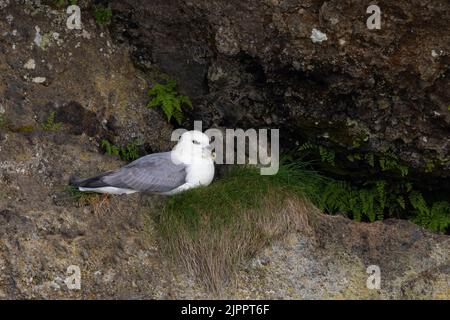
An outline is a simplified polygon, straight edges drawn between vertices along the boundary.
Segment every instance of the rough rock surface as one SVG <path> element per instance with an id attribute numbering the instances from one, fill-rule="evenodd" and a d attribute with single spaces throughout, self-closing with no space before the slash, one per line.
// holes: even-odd
<path id="1" fill-rule="evenodd" d="M 236 294 L 241 297 L 250 298 L 280 299 L 284 298 L 299 299 L 450 299 L 450 280 L 449 239 L 445 236 L 432 236 L 410 223 L 399 220 L 390 220 L 369 224 L 353 223 L 342 217 L 321 216 L 314 228 L 314 236 L 306 236 L 302 234 L 291 235 L 285 242 L 273 245 L 252 261 L 245 271 L 240 274 Z M 367 285 L 369 265 L 380 267 L 380 289 L 369 289 Z"/>
<path id="2" fill-rule="evenodd" d="M 143 107 L 148 100 L 145 94 L 150 85 L 143 74 L 136 70 L 129 57 L 127 47 L 114 45 L 107 31 L 98 27 L 92 17 L 82 11 L 82 30 L 69 30 L 66 26 L 67 15 L 64 8 L 56 9 L 29 1 L 11 1 L 10 5 L 2 9 L 0 23 L 1 36 L 0 41 L 0 112 L 2 116 L 3 126 L 14 132 L 29 133 L 33 135 L 55 111 L 55 121 L 63 124 L 62 132 L 78 135 L 84 134 L 93 138 L 107 138 L 118 144 L 127 143 L 134 139 L 144 140 L 154 152 L 167 148 L 171 130 L 161 114 Z"/>
<path id="3" fill-rule="evenodd" d="M 214 112 L 230 112 L 227 118 L 211 112 L 210 121 L 230 121 L 233 114 L 240 123 L 268 123 L 268 118 L 242 120 L 238 114 L 219 103 L 226 91 L 243 94 L 234 98 L 249 102 L 247 118 L 252 116 L 251 108 L 261 108 L 271 115 L 258 88 L 266 86 L 271 72 L 264 71 L 266 79 L 257 77 L 265 65 L 270 71 L 270 63 L 255 62 L 256 52 L 263 52 L 259 43 L 240 40 L 244 36 L 257 38 L 260 22 L 247 19 L 253 34 L 226 26 L 217 35 L 208 39 L 202 38 L 208 33 L 189 30 L 193 18 L 208 22 L 203 29 L 213 31 L 224 18 L 221 14 L 222 2 L 208 1 L 203 8 L 197 1 L 185 2 L 154 2 L 154 10 L 141 12 L 140 2 L 115 3 L 118 21 L 123 17 L 120 13 L 128 6 L 135 16 L 154 14 L 134 26 L 130 18 L 127 40 L 140 38 L 143 42 L 158 34 L 157 42 L 134 48 L 120 42 L 121 33 L 116 33 L 114 42 L 108 31 L 96 26 L 91 15 L 82 13 L 83 30 L 69 30 L 65 28 L 66 11 L 43 5 L 38 1 L 0 0 L 0 299 L 23 298 L 189 298 L 216 297 L 198 285 L 197 281 L 162 255 L 152 213 L 156 212 L 163 199 L 136 195 L 109 199 L 109 204 L 102 204 L 100 197 L 90 204 L 78 202 L 64 190 L 69 176 L 74 173 L 85 176 L 117 167 L 123 163 L 100 152 L 98 142 L 103 137 L 119 144 L 138 138 L 144 140 L 148 151 L 168 150 L 171 128 L 158 110 L 145 109 L 145 92 L 149 84 L 142 72 L 135 68 L 131 58 L 142 66 L 157 63 L 160 67 L 189 70 L 178 73 L 188 93 L 202 92 L 211 99 Z M 370 224 L 355 223 L 343 218 L 320 215 L 311 234 L 292 234 L 284 241 L 275 243 L 243 266 L 232 283 L 223 291 L 222 296 L 237 298 L 431 298 L 449 299 L 449 236 L 435 235 L 407 222 L 392 220 Z M 382 281 L 380 290 L 368 290 L 366 269 L 369 264 L 380 265 Z M 65 282 L 71 264 L 81 268 L 81 290 L 69 290 Z M 252 0 L 227 11 L 230 17 L 237 15 L 232 25 L 243 25 L 238 12 L 249 13 Z M 293 4 L 274 1 L 263 5 L 269 10 L 288 12 Z M 60 126 L 54 130 L 43 130 L 52 112 Z M 306 16 L 319 8 L 311 2 L 303 8 Z M 315 88 L 318 84 L 300 76 L 296 81 Z M 305 52 L 313 59 L 314 46 L 305 43 Z M 286 105 L 272 117 L 282 117 L 282 113 L 292 109 Z M 230 66 L 221 69 L 225 76 L 215 71 L 222 63 Z M 317 28 L 328 33 L 328 40 L 334 37 L 318 23 Z M 447 52 L 438 58 L 443 63 L 449 58 Z M 197 59 L 185 61 L 187 52 Z M 424 115 L 424 128 L 438 130 L 429 126 Z M 437 79 L 433 85 L 439 87 L 444 80 Z M 272 86 L 282 88 L 286 89 L 282 81 Z M 310 16 L 310 26 L 316 23 L 315 16 Z M 148 29 L 146 23 L 154 23 L 155 29 Z M 160 21 L 149 22 L 159 13 Z M 333 89 L 324 84 L 323 93 Z M 254 15 L 260 11 L 259 6 L 254 6 Z M 301 111 L 306 104 L 295 104 Z M 237 80 L 235 86 L 226 81 Z M 269 24 L 273 16 L 266 16 Z"/>
<path id="4" fill-rule="evenodd" d="M 449 185 L 450 167 L 450 95 L 449 91 L 450 31 L 450 3 L 445 0 L 419 1 L 377 1 L 381 11 L 381 30 L 369 30 L 365 24 L 370 15 L 366 11 L 372 1 L 322 0 L 247 0 L 213 1 L 191 0 L 153 0 L 151 6 L 139 0 L 112 1 L 117 25 L 113 32 L 117 38 L 130 41 L 134 48 L 133 56 L 139 65 L 146 67 L 156 64 L 178 79 L 183 89 L 196 99 L 196 107 L 189 120 L 202 119 L 206 126 L 213 125 L 236 127 L 267 127 L 280 128 L 284 144 L 291 147 L 300 142 L 309 141 L 326 146 L 345 154 L 352 152 L 372 152 L 381 155 L 389 151 L 395 153 L 410 169 L 410 174 L 421 179 L 432 176 L 427 182 Z M 341 165 L 353 171 L 358 168 L 344 158 Z M 424 174 L 427 166 L 433 166 L 432 174 Z"/>

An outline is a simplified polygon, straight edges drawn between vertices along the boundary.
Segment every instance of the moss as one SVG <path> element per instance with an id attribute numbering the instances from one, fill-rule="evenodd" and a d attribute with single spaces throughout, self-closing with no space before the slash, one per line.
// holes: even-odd
<path id="1" fill-rule="evenodd" d="M 24 125 L 13 129 L 12 131 L 18 133 L 29 133 L 34 131 L 34 126 L 30 124 L 31 125 Z"/>
<path id="2" fill-rule="evenodd" d="M 111 22 L 112 16 L 112 12 L 111 8 L 98 5 L 100 6 L 94 6 L 94 17 L 97 24 L 102 27 L 108 26 Z"/>

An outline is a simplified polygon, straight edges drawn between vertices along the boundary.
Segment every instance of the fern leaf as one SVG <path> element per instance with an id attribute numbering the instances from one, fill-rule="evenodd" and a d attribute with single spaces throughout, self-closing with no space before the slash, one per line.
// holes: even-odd
<path id="1" fill-rule="evenodd" d="M 173 112 L 173 117 L 179 125 L 181 125 L 183 118 L 183 114 L 181 110 L 182 109 L 174 109 Z"/>
<path id="2" fill-rule="evenodd" d="M 404 197 L 401 195 L 397 197 L 396 200 L 399 205 L 402 209 L 406 209 L 406 205 Z"/>
<path id="3" fill-rule="evenodd" d="M 173 113 L 173 106 L 172 102 L 170 98 L 164 96 L 163 98 L 162 96 L 161 107 L 166 116 L 169 122 L 172 117 Z"/>
<path id="4" fill-rule="evenodd" d="M 192 109 L 193 107 L 192 102 L 188 96 L 184 96 L 184 95 L 179 97 L 180 103 L 188 106 Z"/>

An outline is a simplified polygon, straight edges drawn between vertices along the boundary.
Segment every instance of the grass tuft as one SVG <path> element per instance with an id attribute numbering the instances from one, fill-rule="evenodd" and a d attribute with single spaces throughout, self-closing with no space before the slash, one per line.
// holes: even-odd
<path id="1" fill-rule="evenodd" d="M 256 168 L 248 167 L 234 169 L 225 177 L 206 188 L 194 189 L 168 199 L 167 203 L 159 218 L 158 228 L 163 249 L 177 264 L 181 262 L 182 267 L 190 271 L 204 286 L 218 294 L 225 284 L 230 280 L 241 263 L 250 258 L 274 240 L 279 239 L 288 233 L 301 230 L 308 232 L 311 213 L 318 212 L 304 196 L 313 197 L 313 185 L 321 179 L 319 175 L 303 166 L 293 165 L 286 165 L 281 167 L 277 175 L 271 176 L 261 176 Z"/>

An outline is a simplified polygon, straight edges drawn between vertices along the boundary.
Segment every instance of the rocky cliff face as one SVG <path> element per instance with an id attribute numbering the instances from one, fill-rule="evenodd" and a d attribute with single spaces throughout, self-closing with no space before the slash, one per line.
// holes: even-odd
<path id="1" fill-rule="evenodd" d="M 115 36 L 134 45 L 133 58 L 144 69 L 156 64 L 177 79 L 184 90 L 196 100 L 195 111 L 188 120 L 201 119 L 208 126 L 213 125 L 237 127 L 281 127 L 284 146 L 291 148 L 306 141 L 324 146 L 336 152 L 339 164 L 348 173 L 362 166 L 366 172 L 377 174 L 365 163 L 354 163 L 345 158 L 350 154 L 365 154 L 372 153 L 381 157 L 387 153 L 394 153 L 410 170 L 410 175 L 429 183 L 448 184 L 450 169 L 449 147 L 450 143 L 449 78 L 450 28 L 448 24 L 450 4 L 446 0 L 420 1 L 381 1 L 377 3 L 381 11 L 381 29 L 369 30 L 365 23 L 370 15 L 366 13 L 371 1 L 327 1 L 317 0 L 303 1 L 287 0 L 211 1 L 181 0 L 141 2 L 136 0 L 112 1 L 116 16 Z"/>
<path id="2" fill-rule="evenodd" d="M 101 138 L 121 145 L 137 138 L 145 142 L 143 151 L 154 152 L 169 149 L 171 128 L 159 111 L 145 108 L 149 72 L 160 69 L 177 79 L 183 91 L 194 98 L 195 107 L 184 123 L 191 126 L 193 119 L 202 119 L 206 125 L 253 127 L 264 126 L 283 127 L 285 147 L 293 147 L 300 138 L 347 150 L 355 139 L 362 139 L 363 149 L 378 152 L 391 148 L 420 173 L 429 156 L 440 160 L 432 174 L 442 182 L 448 175 L 448 80 L 448 2 L 429 1 L 427 5 L 413 5 L 403 1 L 380 4 L 383 14 L 382 30 L 370 31 L 365 28 L 365 6 L 349 1 L 267 1 L 150 1 L 112 1 L 114 20 L 109 30 L 98 27 L 88 10 L 90 1 L 81 1 L 83 30 L 68 30 L 65 26 L 67 15 L 64 9 L 34 1 L 0 0 L 0 298 L 189 298 L 216 297 L 199 285 L 197 280 L 162 255 L 153 217 L 164 200 L 157 197 L 131 197 L 77 199 L 65 190 L 69 176 L 75 173 L 86 176 L 118 167 L 122 162 L 101 152 L 99 145 Z M 320 215 L 310 235 L 299 233 L 273 244 L 242 267 L 222 295 L 231 298 L 449 298 L 449 236 L 432 234 L 408 222 L 395 220 L 366 224 L 352 222 L 345 218 Z M 367 290 L 367 265 L 377 264 L 381 270 L 381 290 Z M 70 290 L 65 282 L 70 265 L 79 266 L 81 273 L 81 290 Z M 309 38 L 313 28 L 327 34 L 327 41 L 315 43 Z"/>

